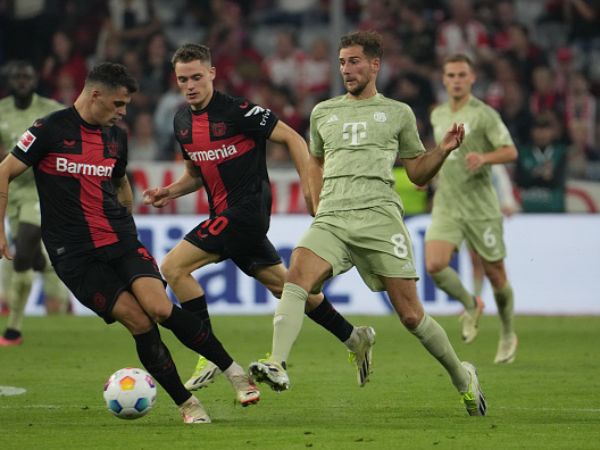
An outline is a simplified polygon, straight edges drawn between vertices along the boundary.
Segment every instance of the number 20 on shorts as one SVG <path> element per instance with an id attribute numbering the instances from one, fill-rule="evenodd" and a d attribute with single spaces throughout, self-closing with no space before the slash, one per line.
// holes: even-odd
<path id="1" fill-rule="evenodd" d="M 228 221 L 227 217 L 222 216 L 218 216 L 214 218 L 204 221 L 200 226 L 201 229 L 198 232 L 199 237 L 203 238 L 209 235 L 202 231 L 206 231 L 210 234 L 217 237 L 227 226 L 229 221 Z"/>

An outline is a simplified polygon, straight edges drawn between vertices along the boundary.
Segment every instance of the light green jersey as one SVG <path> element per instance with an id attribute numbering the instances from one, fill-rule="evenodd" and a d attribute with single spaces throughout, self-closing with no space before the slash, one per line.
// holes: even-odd
<path id="1" fill-rule="evenodd" d="M 344 95 L 319 103 L 312 111 L 310 121 L 310 150 L 313 155 L 324 158 L 323 188 L 321 192 L 318 214 L 328 213 L 334 211 L 368 208 L 386 203 L 402 204 L 394 189 L 394 177 L 392 170 L 396 158 L 414 158 L 424 152 L 424 147 L 418 135 L 415 116 L 408 105 L 387 98 L 379 93 L 370 98 L 363 100 L 351 100 Z"/>
<path id="2" fill-rule="evenodd" d="M 14 98 L 11 96 L 0 100 L 0 141 L 6 153 L 9 154 L 23 133 L 33 124 L 35 120 L 43 117 L 53 112 L 64 108 L 64 106 L 53 100 L 34 94 L 31 105 L 26 109 L 19 109 L 14 106 Z M 33 171 L 29 168 L 20 176 L 11 182 L 9 200 L 37 199 L 37 193 L 34 178 Z"/>
<path id="3" fill-rule="evenodd" d="M 465 218 L 473 220 L 481 220 L 501 217 L 497 196 L 493 187 L 491 175 L 491 166 L 487 164 L 473 174 L 466 169 L 465 155 L 472 152 L 483 153 L 491 152 L 503 146 L 515 146 L 508 130 L 497 112 L 477 98 L 471 97 L 467 104 L 457 111 L 452 111 L 448 102 L 433 109 L 431 116 L 435 139 L 438 144 L 453 123 L 465 123 L 465 138 L 459 149 L 452 152 L 445 161 L 439 173 L 439 181 L 433 203 L 433 214 L 440 213 L 457 218 Z"/>

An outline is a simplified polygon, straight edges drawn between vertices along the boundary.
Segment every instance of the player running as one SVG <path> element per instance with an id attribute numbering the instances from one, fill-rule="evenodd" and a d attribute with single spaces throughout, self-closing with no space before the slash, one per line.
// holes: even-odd
<path id="1" fill-rule="evenodd" d="M 211 328 L 205 293 L 191 273 L 208 264 L 230 259 L 246 274 L 257 279 L 276 297 L 280 298 L 286 276 L 286 269 L 273 245 L 267 237 L 271 212 L 271 191 L 266 164 L 266 140 L 284 144 L 288 149 L 300 176 L 301 185 L 308 207 L 312 210 L 306 175 L 308 148 L 303 138 L 268 109 L 239 98 L 234 98 L 215 90 L 213 84 L 217 71 L 212 65 L 209 47 L 197 44 L 185 44 L 176 51 L 172 59 L 178 85 L 188 104 L 175 115 L 174 122 L 175 136 L 180 145 L 186 168 L 181 178 L 168 186 L 149 189 L 144 192 L 145 202 L 161 208 L 171 200 L 193 192 L 205 185 L 210 207 L 210 217 L 191 230 L 166 256 L 162 263 L 161 270 L 184 309 L 192 312 L 206 327 Z M 311 295 L 305 309 L 309 317 L 332 333 L 345 344 L 356 364 L 358 383 L 361 387 L 368 381 L 371 368 L 372 347 L 375 342 L 375 333 L 372 327 L 355 327 L 339 314 L 323 294 Z M 200 357 L 196 369 L 186 384 L 187 389 L 193 390 L 205 387 L 224 369 L 214 362 Z"/>
<path id="2" fill-rule="evenodd" d="M 494 363 L 509 363 L 515 360 L 518 341 L 513 328 L 513 291 L 507 277 L 504 262 L 506 251 L 503 236 L 503 219 L 497 196 L 492 183 L 491 168 L 492 164 L 503 164 L 517 159 L 517 151 L 508 130 L 497 112 L 470 93 L 475 80 L 473 64 L 467 56 L 459 54 L 446 59 L 443 66 L 443 81 L 450 99 L 433 110 L 431 117 L 436 142 L 443 140 L 444 129 L 457 120 L 465 123 L 465 139 L 460 149 L 447 159 L 440 171 L 438 187 L 433 199 L 432 221 L 426 233 L 425 253 L 427 270 L 438 287 L 464 305 L 465 310 L 461 318 L 463 340 L 468 343 L 474 340 L 478 331 L 478 323 L 483 307 L 481 300 L 467 292 L 455 270 L 448 265 L 452 255 L 459 247 L 464 239 L 481 257 L 486 275 L 492 285 L 501 323 L 500 337 Z"/>
<path id="3" fill-rule="evenodd" d="M 45 299 L 46 310 L 48 314 L 66 312 L 69 298 L 67 290 L 54 271 L 47 259 L 41 240 L 40 215 L 40 204 L 36 189 L 33 171 L 28 171 L 12 183 L 10 199 L 7 208 L 11 239 L 14 244 L 15 255 L 13 261 L 3 261 L 1 265 L 3 288 L 9 304 L 10 312 L 6 328 L 0 339 L 0 346 L 11 346 L 23 344 L 22 324 L 34 277 L 34 271 L 41 272 L 43 280 L 42 287 Z M 8 85 L 11 95 L 0 101 L 0 160 L 14 147 L 22 133 L 37 119 L 65 107 L 59 103 L 36 94 L 37 75 L 33 66 L 25 61 L 12 61 L 8 66 Z"/>
<path id="4" fill-rule="evenodd" d="M 279 391 L 290 386 L 285 364 L 303 321 L 302 313 L 309 294 L 330 278 L 356 267 L 367 286 L 374 291 L 386 291 L 402 323 L 446 370 L 458 391 L 470 415 L 485 415 L 486 405 L 474 365 L 459 360 L 443 328 L 424 311 L 416 292 L 416 273 L 410 237 L 404 224 L 402 204 L 393 187 L 392 167 L 399 156 L 412 182 L 419 185 L 427 183 L 437 172 L 448 155 L 461 144 L 464 133 L 463 125 L 452 124 L 435 149 L 426 153 L 418 135 L 415 116 L 407 105 L 386 98 L 377 92 L 376 83 L 383 52 L 381 35 L 373 32 L 356 32 L 342 37 L 339 48 L 340 70 L 347 93 L 318 104 L 311 113 L 311 137 L 309 173 L 314 204 L 317 209 L 316 218 L 293 252 L 289 275 L 274 317 L 273 345 L 270 359 L 252 363 L 249 368 L 257 381 L 263 381 Z"/>

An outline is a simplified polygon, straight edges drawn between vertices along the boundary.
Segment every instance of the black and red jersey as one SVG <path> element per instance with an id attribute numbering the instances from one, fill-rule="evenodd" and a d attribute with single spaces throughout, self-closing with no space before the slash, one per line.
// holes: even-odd
<path id="1" fill-rule="evenodd" d="M 137 234 L 132 215 L 120 204 L 112 179 L 124 177 L 127 161 L 127 139 L 124 131 L 116 127 L 101 127 L 87 124 L 74 108 L 70 107 L 53 113 L 35 122 L 23 135 L 11 153 L 24 163 L 33 167 L 40 202 L 42 223 L 42 236 L 52 261 L 63 255 L 98 248 L 136 238 Z"/>
<path id="2" fill-rule="evenodd" d="M 187 106 L 178 111 L 174 119 L 174 130 L 176 138 L 180 145 L 184 159 L 192 161 L 200 170 L 209 201 L 211 217 L 231 208 L 244 206 L 259 209 L 270 215 L 272 198 L 266 163 L 266 142 L 278 120 L 275 114 L 270 110 L 254 104 L 244 99 L 235 98 L 216 91 L 205 109 L 195 111 Z"/>

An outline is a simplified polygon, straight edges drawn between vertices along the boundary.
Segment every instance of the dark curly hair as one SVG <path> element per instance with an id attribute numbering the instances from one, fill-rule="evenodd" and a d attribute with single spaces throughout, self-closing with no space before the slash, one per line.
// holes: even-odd
<path id="1" fill-rule="evenodd" d="M 108 62 L 104 62 L 97 65 L 90 71 L 86 79 L 86 85 L 89 83 L 99 83 L 111 88 L 125 87 L 130 94 L 138 90 L 138 82 L 131 76 L 126 67 L 120 64 Z"/>

